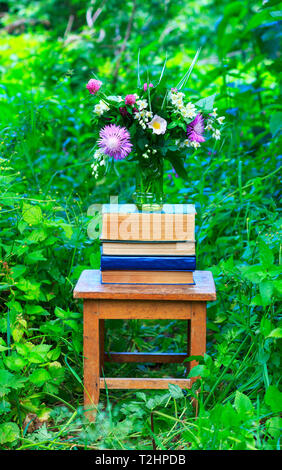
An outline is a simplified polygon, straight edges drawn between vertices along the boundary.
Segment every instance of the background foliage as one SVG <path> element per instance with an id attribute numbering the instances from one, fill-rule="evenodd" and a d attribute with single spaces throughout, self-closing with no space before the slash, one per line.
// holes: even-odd
<path id="1" fill-rule="evenodd" d="M 281 257 L 279 207 L 279 166 L 281 135 L 281 107 L 279 83 L 279 47 L 282 5 L 277 1 L 182 0 L 150 1 L 21 0 L 1 2 L 0 45 L 1 62 L 0 109 L 1 119 L 0 224 L 0 444 L 2 449 L 58 449 L 81 448 L 148 449 L 155 445 L 160 449 L 278 449 L 280 444 L 281 413 L 281 322 L 279 308 L 281 297 Z M 199 269 L 213 270 L 219 299 L 208 307 L 207 353 L 191 375 L 202 375 L 198 409 L 190 404 L 194 391 L 183 392 L 174 385 L 166 392 L 120 393 L 102 394 L 96 425 L 87 425 L 82 412 L 82 304 L 72 299 L 73 286 L 83 268 L 99 268 L 99 244 L 87 237 L 87 209 L 92 202 L 106 202 L 110 195 L 119 195 L 120 202 L 129 202 L 134 188 L 135 167 L 123 162 L 105 179 L 98 183 L 91 177 L 92 148 L 91 103 L 85 85 L 94 72 L 113 92 L 130 93 L 136 85 L 136 67 L 139 48 L 144 76 L 148 65 L 152 77 L 159 75 L 166 53 L 168 72 L 173 86 L 189 66 L 200 45 L 202 49 L 200 58 L 186 86 L 186 92 L 203 96 L 217 92 L 217 105 L 228 124 L 224 140 L 216 150 L 201 158 L 196 155 L 187 160 L 188 181 L 176 178 L 171 168 L 167 168 L 165 190 L 169 201 L 195 203 L 197 210 L 197 256 Z M 107 348 L 137 350 L 183 351 L 185 347 L 185 322 L 128 322 L 108 321 Z M 106 374 L 141 376 L 183 376 L 184 366 L 164 370 L 147 364 L 138 366 L 107 367 Z"/>

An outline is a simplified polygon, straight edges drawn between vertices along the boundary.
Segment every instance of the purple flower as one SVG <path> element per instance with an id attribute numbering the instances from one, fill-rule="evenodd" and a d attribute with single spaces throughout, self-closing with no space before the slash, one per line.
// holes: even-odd
<path id="1" fill-rule="evenodd" d="M 112 157 L 116 160 L 120 160 L 125 158 L 131 151 L 132 147 L 130 140 L 130 135 L 125 127 L 121 127 L 114 124 L 110 124 L 105 126 L 100 132 L 100 138 L 98 141 L 98 145 L 104 154 L 108 155 Z"/>
<path id="2" fill-rule="evenodd" d="M 149 85 L 146 83 L 148 82 L 144 83 L 143 89 L 145 90 L 143 91 L 147 91 L 148 86 L 150 87 L 153 87 L 153 85 L 151 82 Z"/>
<path id="3" fill-rule="evenodd" d="M 171 92 L 173 93 L 177 93 L 178 91 L 178 89 L 176 88 L 171 88 Z"/>
<path id="4" fill-rule="evenodd" d="M 88 90 L 90 94 L 95 94 L 100 88 L 102 84 L 103 83 L 99 80 L 94 79 L 90 79 L 86 85 L 86 87 Z"/>
<path id="5" fill-rule="evenodd" d="M 187 125 L 187 134 L 188 138 L 190 141 L 194 141 L 200 143 L 205 141 L 205 138 L 203 137 L 204 129 L 204 120 L 203 116 L 199 113 L 192 122 Z"/>

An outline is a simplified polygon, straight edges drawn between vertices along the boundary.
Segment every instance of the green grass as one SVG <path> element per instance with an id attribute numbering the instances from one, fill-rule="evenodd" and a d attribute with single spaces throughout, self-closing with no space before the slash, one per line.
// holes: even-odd
<path id="1" fill-rule="evenodd" d="M 279 215 L 280 131 L 279 76 L 276 30 L 279 19 L 278 2 L 272 1 L 263 6 L 241 0 L 237 2 L 189 2 L 194 14 L 188 12 L 188 2 L 137 4 L 134 22 L 127 47 L 122 57 L 117 83 L 113 80 L 120 44 L 116 26 L 125 31 L 131 9 L 130 1 L 120 10 L 114 1 L 99 17 L 93 31 L 85 25 L 85 6 L 71 0 L 66 4 L 75 15 L 73 30 L 63 41 L 62 24 L 67 24 L 69 12 L 58 9 L 58 21 L 49 31 L 40 26 L 27 29 L 19 35 L 1 32 L 0 149 L 0 441 L 1 449 L 152 449 L 154 439 L 158 449 L 276 449 L 280 448 L 281 410 L 281 267 L 281 219 Z M 192 389 L 184 392 L 173 386 L 167 391 L 124 392 L 116 391 L 102 392 L 96 424 L 88 424 L 83 414 L 82 303 L 72 298 L 72 289 L 84 268 L 99 268 L 99 243 L 87 238 L 88 208 L 92 203 L 108 202 L 109 195 L 119 195 L 119 202 L 130 202 L 135 185 L 135 168 L 123 161 L 103 180 L 97 183 L 91 176 L 92 149 L 91 102 L 84 88 L 93 71 L 116 93 L 126 93 L 136 86 L 138 49 L 141 56 L 141 72 L 146 76 L 145 64 L 150 64 L 150 77 L 159 76 L 167 52 L 167 68 L 176 83 L 185 72 L 199 46 L 203 46 L 199 60 L 186 85 L 186 93 L 204 96 L 217 92 L 217 105 L 227 122 L 224 138 L 216 148 L 187 159 L 188 181 L 168 176 L 172 170 L 166 166 L 165 193 L 169 202 L 194 203 L 197 209 L 196 228 L 198 268 L 212 270 L 217 288 L 217 301 L 208 304 L 207 353 L 192 373 L 203 377 Z M 107 321 L 107 348 L 115 350 L 136 350 L 185 351 L 186 322 Z M 156 377 L 162 375 L 183 376 L 185 366 L 118 365 L 106 364 L 105 375 Z M 7 24 L 19 16 L 50 17 L 59 4 L 54 0 L 47 2 L 20 2 L 17 9 L 9 2 L 10 12 L 2 21 Z M 190 404 L 200 386 L 199 405 L 196 411 Z M 154 434 L 150 427 L 153 416 Z"/>

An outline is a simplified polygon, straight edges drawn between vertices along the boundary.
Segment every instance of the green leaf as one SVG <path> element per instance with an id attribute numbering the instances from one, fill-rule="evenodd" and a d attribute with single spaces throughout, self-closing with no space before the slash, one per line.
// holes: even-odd
<path id="1" fill-rule="evenodd" d="M 182 178 L 186 180 L 188 179 L 188 176 L 184 167 L 183 161 L 182 160 L 180 156 L 174 152 L 168 150 L 166 154 L 166 159 L 168 159 L 172 165 L 178 175 Z"/>
<path id="2" fill-rule="evenodd" d="M 270 130 L 272 134 L 273 138 L 274 137 L 281 131 L 282 125 L 282 112 L 276 112 L 271 115 L 270 122 Z"/>
<path id="3" fill-rule="evenodd" d="M 168 387 L 169 391 L 171 396 L 176 399 L 181 398 L 183 398 L 184 394 L 183 395 L 183 390 L 176 384 L 170 384 L 169 382 Z"/>
<path id="4" fill-rule="evenodd" d="M 61 226 L 60 227 L 64 230 L 65 234 L 68 239 L 71 239 L 73 233 L 73 229 L 71 225 L 69 224 L 63 223 L 59 225 Z"/>
<path id="5" fill-rule="evenodd" d="M 273 291 L 273 282 L 269 280 L 263 280 L 259 285 L 260 294 L 262 299 L 263 305 L 265 306 L 270 304 L 271 302 Z"/>
<path id="6" fill-rule="evenodd" d="M 23 377 L 19 377 L 4 369 L 0 369 L 0 396 L 3 396 L 9 393 L 11 389 L 18 389 L 24 387 L 24 383 L 26 382 L 27 378 Z"/>
<path id="7" fill-rule="evenodd" d="M 36 346 L 34 344 L 30 353 L 29 360 L 29 362 L 36 364 L 39 364 L 47 361 L 48 359 L 48 353 L 52 346 L 50 345 L 45 344 L 41 344 Z"/>
<path id="8" fill-rule="evenodd" d="M 260 327 L 260 331 L 264 337 L 267 337 L 271 331 L 273 326 L 270 320 L 264 317 L 261 320 Z"/>
<path id="9" fill-rule="evenodd" d="M 29 376 L 29 380 L 35 385 L 38 386 L 40 386 L 45 385 L 43 384 L 52 378 L 46 369 L 37 369 Z"/>
<path id="10" fill-rule="evenodd" d="M 254 413 L 254 409 L 251 401 L 249 397 L 246 395 L 242 393 L 237 390 L 235 395 L 235 399 L 234 404 L 235 408 L 240 415 L 245 416 L 246 413 L 250 413 L 252 414 Z"/>
<path id="11" fill-rule="evenodd" d="M 22 212 L 23 220 L 27 223 L 32 225 L 36 225 L 42 221 L 42 211 L 40 207 L 38 206 L 33 206 L 26 203 L 24 203 Z"/>
<path id="12" fill-rule="evenodd" d="M 189 373 L 188 377 L 190 378 L 193 377 L 202 376 L 205 366 L 199 364 L 194 367 L 193 367 Z"/>
<path id="13" fill-rule="evenodd" d="M 255 284 L 259 284 L 264 278 L 265 280 L 266 274 L 264 270 L 263 270 L 261 265 L 256 265 L 252 266 L 241 266 L 240 269 L 244 278 Z"/>
<path id="14" fill-rule="evenodd" d="M 277 328 L 273 330 L 272 330 L 268 336 L 269 337 L 278 338 L 282 338 L 282 328 L 280 327 Z"/>
<path id="15" fill-rule="evenodd" d="M 221 415 L 221 421 L 223 425 L 227 428 L 240 425 L 239 424 L 239 417 L 238 415 L 231 404 L 231 403 L 227 402 L 223 407 Z"/>
<path id="16" fill-rule="evenodd" d="M 3 414 L 10 412 L 11 408 L 11 406 L 9 402 L 5 400 L 1 400 L 3 401 L 0 401 L 0 415 Z"/>
<path id="17" fill-rule="evenodd" d="M 39 305 L 26 305 L 25 312 L 26 310 L 26 314 L 31 315 L 42 315 L 47 316 L 51 314 L 45 309 Z"/>
<path id="18" fill-rule="evenodd" d="M 273 265 L 274 261 L 274 256 L 271 249 L 268 245 L 268 244 L 261 240 L 259 244 L 259 256 L 263 267 L 268 268 Z"/>
<path id="19" fill-rule="evenodd" d="M 48 259 L 43 255 L 42 251 L 44 250 L 36 250 L 38 251 L 33 251 L 29 253 L 28 254 L 25 258 L 25 263 L 28 264 L 34 264 L 40 261 L 45 261 Z"/>
<path id="20" fill-rule="evenodd" d="M 20 432 L 19 428 L 17 424 L 12 422 L 8 422 L 6 423 L 0 424 L 0 444 L 11 443 L 15 441 L 19 438 L 20 434 Z"/>
<path id="21" fill-rule="evenodd" d="M 270 20 L 269 16 L 269 12 L 266 10 L 262 10 L 252 15 L 250 20 L 246 27 L 245 27 L 243 35 L 245 35 L 247 32 L 260 26 L 265 22 L 268 20 Z"/>
<path id="22" fill-rule="evenodd" d="M 264 399 L 265 403 L 269 406 L 273 412 L 282 412 L 282 394 L 276 386 L 272 385 L 270 385 L 267 390 Z"/>
<path id="23" fill-rule="evenodd" d="M 24 298 L 27 300 L 39 300 L 40 298 L 41 291 L 40 287 L 41 287 L 40 283 L 30 281 L 26 279 L 22 278 L 18 281 L 17 286 L 17 288 L 24 292 Z"/>
<path id="24" fill-rule="evenodd" d="M 11 370 L 16 372 L 20 371 L 26 366 L 27 362 L 24 358 L 15 354 L 14 354 L 10 356 L 7 356 L 4 360 L 5 365 Z"/>
<path id="25" fill-rule="evenodd" d="M 153 410 L 158 404 L 158 402 L 153 398 L 149 398 L 146 402 L 146 406 L 149 410 Z"/>
<path id="26" fill-rule="evenodd" d="M 26 266 L 22 265 L 15 265 L 17 266 L 13 266 L 11 272 L 13 279 L 16 279 L 21 276 L 26 272 Z"/>
<path id="27" fill-rule="evenodd" d="M 214 101 L 216 96 L 216 93 L 208 97 L 198 100 L 195 104 L 195 106 L 199 107 L 205 111 L 208 112 L 208 111 L 212 111 L 214 105 Z"/>
<path id="28" fill-rule="evenodd" d="M 280 416 L 276 416 L 267 420 L 267 421 L 265 425 L 266 431 L 275 439 L 279 439 L 281 436 L 282 423 L 282 419 Z"/>
<path id="29" fill-rule="evenodd" d="M 62 319 L 66 319 L 70 316 L 68 312 L 64 311 L 62 308 L 57 306 L 56 308 L 55 306 L 55 310 L 54 312 L 57 317 Z"/>

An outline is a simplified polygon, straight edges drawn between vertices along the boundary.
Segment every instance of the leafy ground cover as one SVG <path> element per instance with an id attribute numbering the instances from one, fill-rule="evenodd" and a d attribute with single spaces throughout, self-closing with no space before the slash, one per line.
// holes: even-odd
<path id="1" fill-rule="evenodd" d="M 1 95 L 0 247 L 0 449 L 151 449 L 154 444 L 160 449 L 279 449 L 281 422 L 281 308 L 281 220 L 279 216 L 279 184 L 281 129 L 281 105 L 279 99 L 278 33 L 281 16 L 278 2 L 213 1 L 142 2 L 101 2 L 101 13 L 95 2 L 67 1 L 63 10 L 58 0 L 9 2 L 1 2 Z M 107 77 L 108 85 L 114 92 L 127 93 L 135 85 L 137 56 L 140 48 L 144 75 L 148 64 L 153 77 L 159 75 L 167 51 L 168 73 L 178 81 L 200 45 L 201 57 L 186 86 L 190 94 L 217 93 L 217 103 L 228 124 L 224 139 L 204 157 L 195 154 L 186 162 L 187 182 L 177 177 L 168 164 L 166 169 L 165 190 L 168 200 L 177 203 L 195 203 L 197 211 L 197 268 L 213 270 L 219 299 L 208 306 L 207 353 L 191 373 L 202 376 L 198 408 L 190 406 L 196 390 L 184 391 L 173 385 L 168 391 L 124 392 L 114 391 L 102 393 L 96 424 L 87 423 L 83 414 L 82 304 L 72 298 L 72 290 L 83 268 L 99 268 L 99 242 L 88 239 L 87 228 L 90 220 L 86 210 L 93 202 L 108 202 L 109 195 L 118 195 L 120 202 L 130 202 L 135 182 L 135 167 L 122 161 L 104 180 L 97 182 L 91 177 L 92 148 L 91 106 L 85 85 L 92 73 Z M 184 322 L 107 321 L 107 348 L 152 351 L 185 351 L 186 326 Z M 185 366 L 177 365 L 166 369 L 148 364 L 114 366 L 107 364 L 105 374 L 120 376 L 184 376 Z"/>

